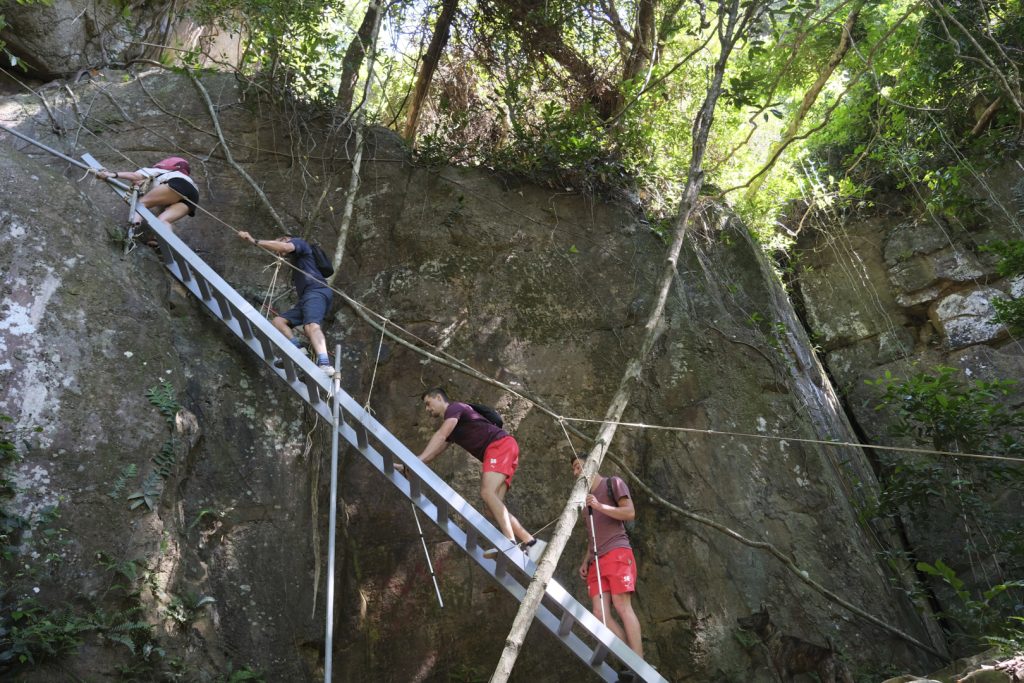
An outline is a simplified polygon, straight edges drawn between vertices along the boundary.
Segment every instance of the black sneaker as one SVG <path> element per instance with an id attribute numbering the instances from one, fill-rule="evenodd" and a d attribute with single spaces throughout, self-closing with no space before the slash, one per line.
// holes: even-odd
<path id="1" fill-rule="evenodd" d="M 617 683 L 633 683 L 637 680 L 634 672 L 628 669 L 624 669 L 617 672 L 618 676 Z"/>

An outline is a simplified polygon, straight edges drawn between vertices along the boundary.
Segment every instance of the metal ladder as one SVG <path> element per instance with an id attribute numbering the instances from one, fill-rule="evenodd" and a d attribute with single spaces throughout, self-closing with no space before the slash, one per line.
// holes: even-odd
<path id="1" fill-rule="evenodd" d="M 518 601 L 522 601 L 536 566 L 526 557 L 521 565 L 501 552 L 492 560 L 482 555 L 490 547 L 505 548 L 510 542 L 486 519 L 361 406 L 348 394 L 341 390 L 338 433 L 412 503 L 422 510 L 441 530 Z M 138 205 L 137 210 L 156 235 L 163 265 L 330 425 L 333 421 L 331 402 L 332 382 L 307 356 L 292 345 L 265 318 L 172 232 L 169 225 L 160 221 L 147 209 Z M 656 670 L 621 641 L 556 581 L 550 580 L 536 618 L 604 681 L 617 681 L 619 676 L 607 660 L 611 654 L 641 682 L 668 683 Z M 91 167 L 98 170 L 103 167 L 88 153 L 81 157 Z M 111 182 L 122 198 L 129 194 L 122 184 Z M 406 466 L 406 477 L 395 470 L 396 461 Z"/>

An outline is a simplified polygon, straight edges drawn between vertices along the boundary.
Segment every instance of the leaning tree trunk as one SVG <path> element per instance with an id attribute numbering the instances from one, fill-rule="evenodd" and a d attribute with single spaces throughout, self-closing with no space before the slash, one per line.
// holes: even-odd
<path id="1" fill-rule="evenodd" d="M 359 73 L 369 45 L 371 41 L 375 41 L 381 13 L 381 5 L 379 0 L 372 0 L 369 5 L 356 35 L 347 47 L 342 63 L 342 69 L 335 107 L 335 111 L 342 116 L 348 115 L 352 106 L 352 102 Z"/>
<path id="2" fill-rule="evenodd" d="M 437 20 L 432 38 L 424 57 L 417 79 L 408 112 L 403 136 L 410 144 L 414 141 L 422 105 L 443 50 L 447 43 L 458 0 L 443 0 L 442 10 Z"/>
<path id="3" fill-rule="evenodd" d="M 704 177 L 702 163 L 717 101 L 721 93 L 723 77 L 732 50 L 760 3 L 754 2 L 747 5 L 744 16 L 740 18 L 740 0 L 723 0 L 720 4 L 717 30 L 721 49 L 705 99 L 693 125 L 692 153 L 687 182 L 682 198 L 673 242 L 666 260 L 654 306 L 644 327 L 644 337 L 636 357 L 629 361 L 586 462 L 582 477 L 574 483 L 567 503 L 558 519 L 552 538 L 541 559 L 518 612 L 490 683 L 505 683 L 510 675 L 520 649 L 572 530 L 578 512 L 615 434 L 619 422 L 629 402 L 634 383 L 639 379 L 643 365 L 664 329 L 662 318 L 672 283 L 677 273 L 677 265 Z"/>
<path id="4" fill-rule="evenodd" d="M 805 94 L 798 109 L 794 114 L 780 140 L 773 146 L 769 157 L 769 161 L 752 181 L 745 195 L 745 200 L 749 202 L 754 198 L 766 179 L 771 169 L 780 156 L 780 152 L 795 139 L 806 117 L 820 93 L 844 58 L 852 45 L 852 31 L 866 0 L 857 0 L 851 9 L 842 28 L 842 32 L 839 43 L 814 83 Z"/>

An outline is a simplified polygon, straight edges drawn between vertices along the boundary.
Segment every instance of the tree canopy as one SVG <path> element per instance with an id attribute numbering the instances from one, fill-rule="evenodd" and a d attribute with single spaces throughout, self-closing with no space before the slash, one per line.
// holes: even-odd
<path id="1" fill-rule="evenodd" d="M 358 105 L 373 12 L 382 12 L 377 70 L 366 107 L 367 121 L 395 128 L 411 142 L 423 160 L 494 166 L 514 170 L 553 186 L 585 191 L 625 190 L 643 204 L 655 222 L 674 213 L 687 171 L 693 123 L 719 49 L 714 2 L 676 0 L 454 0 L 345 3 L 340 0 L 218 0 L 202 4 L 199 19 L 241 31 L 246 38 L 242 70 L 271 79 L 292 97 L 344 113 Z M 967 171 L 962 158 L 977 152 L 992 158 L 1017 147 L 1024 113 L 1019 75 L 1024 18 L 1019 0 L 942 1 L 744 0 L 762 11 L 731 54 L 707 152 L 707 192 L 726 198 L 768 241 L 778 239 L 775 222 L 791 203 L 869 202 L 873 191 L 914 186 L 930 208 L 951 212 L 969 209 L 959 181 Z"/>

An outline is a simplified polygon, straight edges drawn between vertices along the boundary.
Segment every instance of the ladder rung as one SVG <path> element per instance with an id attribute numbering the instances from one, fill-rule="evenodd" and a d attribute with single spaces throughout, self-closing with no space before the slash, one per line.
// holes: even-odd
<path id="1" fill-rule="evenodd" d="M 449 513 L 450 509 L 447 503 L 443 500 L 439 500 L 436 505 L 437 512 L 436 515 L 436 522 L 443 530 L 447 527 L 449 520 Z"/>
<path id="2" fill-rule="evenodd" d="M 563 637 L 570 633 L 575 620 L 571 613 L 567 610 L 563 610 L 559 623 L 558 630 L 558 636 Z"/>
<path id="3" fill-rule="evenodd" d="M 275 360 L 277 356 L 275 352 L 274 347 L 270 340 L 264 334 L 259 334 L 257 337 L 261 347 L 264 360 L 271 363 Z"/>
<path id="4" fill-rule="evenodd" d="M 200 293 L 201 297 L 204 302 L 209 302 L 211 298 L 211 291 L 208 282 L 197 274 L 195 274 L 195 282 Z"/>
<path id="5" fill-rule="evenodd" d="M 289 357 L 283 356 L 280 359 L 285 373 L 286 379 L 289 384 L 293 384 L 297 378 L 296 369 L 292 361 Z"/>
<path id="6" fill-rule="evenodd" d="M 315 405 L 320 402 L 319 385 L 309 373 L 303 373 L 303 381 L 308 391 L 308 399 L 311 404 Z"/>
<path id="7" fill-rule="evenodd" d="M 247 341 L 252 340 L 254 336 L 252 326 L 248 319 L 238 311 L 236 311 L 236 319 L 239 325 L 243 340 Z M 203 281 L 197 278 L 197 283 Z"/>
<path id="8" fill-rule="evenodd" d="M 599 666 L 607 657 L 609 653 L 607 646 L 599 642 L 592 655 L 589 663 L 593 667 Z"/>
<path id="9" fill-rule="evenodd" d="M 178 267 L 181 279 L 183 283 L 187 284 L 192 281 L 193 275 L 188 263 L 184 256 L 177 252 L 173 252 L 173 258 Z"/>
<path id="10" fill-rule="evenodd" d="M 213 294 L 218 303 L 221 313 L 221 318 L 225 321 L 229 321 L 233 319 L 231 308 L 227 300 L 221 292 L 214 290 Z"/>
<path id="11" fill-rule="evenodd" d="M 466 550 L 471 552 L 478 547 L 478 532 L 475 527 L 470 526 L 466 534 Z"/>
<path id="12" fill-rule="evenodd" d="M 354 426 L 354 431 L 356 432 L 358 447 L 361 449 L 366 449 L 368 445 L 368 438 L 366 430 L 362 423 L 357 420 Z"/>

